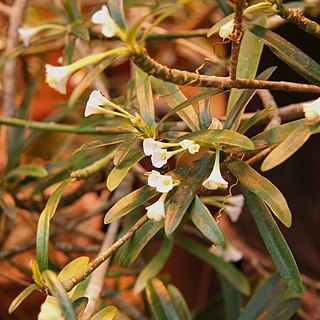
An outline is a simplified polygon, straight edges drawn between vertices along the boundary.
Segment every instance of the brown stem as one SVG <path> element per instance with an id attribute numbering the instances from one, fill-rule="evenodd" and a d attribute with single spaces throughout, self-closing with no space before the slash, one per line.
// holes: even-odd
<path id="1" fill-rule="evenodd" d="M 225 89 L 237 88 L 240 89 L 248 88 L 257 89 L 267 89 L 271 90 L 293 92 L 320 93 L 320 87 L 313 85 L 288 82 L 281 81 L 281 82 L 259 80 L 243 79 L 237 79 L 233 80 L 228 77 L 221 77 L 202 75 L 196 73 L 175 69 L 171 69 L 166 66 L 162 65 L 153 59 L 144 50 L 144 53 L 134 53 L 131 57 L 135 64 L 138 65 L 141 69 L 147 73 L 165 81 L 174 83 L 180 85 L 189 85 L 199 87 L 211 87 Z"/>

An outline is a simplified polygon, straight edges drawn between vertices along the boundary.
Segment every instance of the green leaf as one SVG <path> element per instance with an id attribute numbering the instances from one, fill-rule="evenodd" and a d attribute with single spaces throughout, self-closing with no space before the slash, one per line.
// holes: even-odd
<path id="1" fill-rule="evenodd" d="M 104 308 L 94 315 L 90 320 L 113 320 L 116 315 L 118 311 L 118 309 L 114 306 L 109 306 Z"/>
<path id="2" fill-rule="evenodd" d="M 123 249 L 120 256 L 120 267 L 125 269 L 129 267 L 135 260 L 146 245 L 158 232 L 159 230 L 163 228 L 163 220 L 160 221 L 148 220 L 144 225 L 140 227 L 126 244 Z"/>
<path id="3" fill-rule="evenodd" d="M 63 282 L 70 278 L 76 274 L 78 274 L 83 271 L 88 264 L 89 262 L 89 257 L 83 256 L 76 258 L 70 262 L 62 269 L 58 275 L 59 280 Z"/>
<path id="4" fill-rule="evenodd" d="M 50 229 L 50 221 L 54 214 L 57 208 L 59 202 L 66 187 L 70 182 L 70 180 L 65 180 L 52 194 L 49 199 L 44 209 L 41 213 L 38 221 L 36 243 L 36 252 L 37 262 L 41 271 L 42 271 L 48 268 L 48 248 Z"/>
<path id="5" fill-rule="evenodd" d="M 39 266 L 36 260 L 31 260 L 30 263 L 32 272 L 32 276 L 35 282 L 39 287 L 43 287 L 43 282 L 41 274 L 39 267 Z"/>
<path id="6" fill-rule="evenodd" d="M 109 0 L 107 4 L 110 14 L 113 19 L 121 30 L 126 30 L 125 16 L 124 13 L 123 0 Z"/>
<path id="7" fill-rule="evenodd" d="M 130 193 L 118 201 L 106 214 L 104 220 L 104 224 L 108 224 L 122 217 L 136 208 L 143 204 L 150 199 L 154 197 L 157 193 L 155 189 L 146 185 Z"/>
<path id="8" fill-rule="evenodd" d="M 150 129 L 153 129 L 155 125 L 155 112 L 154 103 L 151 85 L 150 81 L 150 77 L 138 67 L 136 70 L 136 92 L 139 105 L 139 110 L 142 117 Z"/>
<path id="9" fill-rule="evenodd" d="M 22 291 L 11 303 L 9 307 L 8 312 L 10 314 L 12 314 L 21 303 L 35 290 L 36 290 L 38 286 L 35 284 L 31 284 Z"/>
<path id="10" fill-rule="evenodd" d="M 249 32 L 245 31 L 242 38 L 241 43 L 238 60 L 236 74 L 238 78 L 250 79 L 254 79 L 256 75 L 258 68 L 264 44 L 258 38 L 254 36 Z M 227 113 L 228 116 L 233 107 L 240 97 L 245 91 L 240 89 L 231 89 L 230 95 L 228 100 Z M 261 15 L 261 16 L 254 20 L 256 24 L 266 25 L 267 19 L 265 15 Z M 253 90 L 249 90 L 249 92 Z"/>
<path id="11" fill-rule="evenodd" d="M 81 319 L 80 318 L 84 311 L 89 301 L 89 298 L 85 297 L 80 297 L 72 302 L 73 309 L 75 310 L 76 315 L 77 319 Z"/>
<path id="12" fill-rule="evenodd" d="M 309 125 L 305 125 L 299 127 L 295 130 L 275 148 L 269 154 L 264 160 L 261 166 L 261 171 L 267 171 L 277 166 L 282 163 L 290 157 L 297 151 L 302 147 L 312 134 L 311 129 Z"/>
<path id="13" fill-rule="evenodd" d="M 138 150 L 137 151 L 131 152 L 115 167 L 113 169 L 110 173 L 107 179 L 107 188 L 111 191 L 115 190 L 119 185 L 121 182 L 125 177 L 130 169 L 138 162 L 145 157 L 144 151 Z"/>
<path id="14" fill-rule="evenodd" d="M 210 126 L 213 120 L 211 116 L 210 110 L 211 108 L 211 100 L 208 98 L 199 101 L 199 115 L 200 129 L 208 129 Z"/>
<path id="15" fill-rule="evenodd" d="M 178 86 L 172 83 L 168 83 L 156 78 L 151 77 L 151 82 L 154 89 L 161 97 L 168 106 L 172 109 L 188 100 L 184 94 L 180 90 Z M 181 110 L 177 112 L 178 116 L 185 122 L 192 131 L 197 130 L 200 128 L 198 121 L 198 116 L 196 112 L 193 107 L 188 104 L 185 108 L 185 110 Z"/>
<path id="16" fill-rule="evenodd" d="M 140 273 L 135 283 L 134 288 L 134 294 L 137 294 L 141 292 L 146 286 L 148 280 L 156 276 L 161 270 L 167 261 L 172 251 L 173 246 L 173 242 L 170 238 L 166 238 L 162 245 L 160 249 L 148 263 L 143 269 Z"/>
<path id="17" fill-rule="evenodd" d="M 190 311 L 186 302 L 183 296 L 179 290 L 178 289 L 178 288 L 173 285 L 169 284 L 167 288 L 169 295 L 174 306 L 179 316 L 179 319 L 190 320 L 192 319 Z"/>
<path id="18" fill-rule="evenodd" d="M 204 130 L 199 130 L 182 136 L 177 139 L 177 142 L 187 139 L 193 140 L 197 142 L 206 146 L 211 147 L 216 143 L 231 145 L 240 147 L 245 149 L 252 150 L 254 149 L 254 145 L 251 140 L 247 137 L 234 131 L 222 129 L 206 129 Z"/>
<path id="19" fill-rule="evenodd" d="M 75 24 L 71 25 L 72 32 L 78 37 L 83 40 L 85 41 L 89 41 L 90 39 L 90 35 L 89 30 L 83 21 L 80 21 Z"/>
<path id="20" fill-rule="evenodd" d="M 291 290 L 298 293 L 302 293 L 302 285 L 299 271 L 293 256 L 287 243 L 271 214 L 268 208 L 262 200 L 256 195 L 247 189 L 244 185 L 240 184 L 241 191 L 245 198 L 246 203 L 252 214 L 264 242 L 269 252 L 272 259 L 280 274 Z"/>
<path id="21" fill-rule="evenodd" d="M 250 286 L 248 281 L 244 275 L 232 264 L 226 262 L 209 251 L 209 249 L 202 245 L 192 240 L 188 239 L 184 237 L 180 237 L 176 239 L 176 243 L 184 249 L 200 259 L 204 261 L 211 266 L 223 277 L 235 288 L 240 292 L 245 295 L 249 295 L 250 291 Z"/>
<path id="22" fill-rule="evenodd" d="M 247 132 L 247 131 L 261 120 L 270 114 L 270 113 L 275 110 L 273 108 L 269 108 L 267 109 L 259 110 L 249 119 L 237 130 L 238 133 L 243 134 Z"/>
<path id="23" fill-rule="evenodd" d="M 282 194 L 277 187 L 272 184 L 269 180 L 262 176 L 247 164 L 244 162 L 236 158 L 231 158 L 229 161 L 225 162 L 228 168 L 231 172 L 240 182 L 243 186 L 258 196 L 262 200 L 267 204 L 277 218 L 287 227 L 291 227 L 292 217 L 291 212 L 289 208 L 286 200 Z"/>
<path id="24" fill-rule="evenodd" d="M 206 207 L 201 201 L 198 196 L 195 196 L 194 202 L 192 204 L 189 210 L 190 217 L 193 223 L 202 234 L 215 244 L 220 246 L 224 246 L 225 240 L 223 235 L 217 223 L 213 217 L 210 212 Z"/>
<path id="25" fill-rule="evenodd" d="M 155 320 L 179 320 L 181 319 L 178 314 L 174 306 L 170 296 L 166 288 L 162 282 L 159 279 L 155 278 L 148 282 L 146 292 L 148 301 L 151 308 L 152 313 Z"/>
<path id="26" fill-rule="evenodd" d="M 68 15 L 69 21 L 72 22 L 76 19 L 80 17 L 80 13 L 78 9 L 78 7 L 77 0 L 66 0 L 65 3 L 66 10 Z"/>
<path id="27" fill-rule="evenodd" d="M 292 319 L 292 317 L 300 306 L 301 304 L 301 299 L 297 297 L 293 297 L 285 300 L 280 303 L 274 308 L 270 310 L 269 311 L 262 319 L 265 320 L 287 320 Z"/>
<path id="28" fill-rule="evenodd" d="M 222 277 L 220 276 L 219 278 L 221 286 L 223 296 L 224 306 L 226 316 L 226 320 L 239 320 L 240 315 L 240 311 L 242 303 L 242 297 L 241 293 L 237 290 L 227 281 Z"/>
<path id="29" fill-rule="evenodd" d="M 159 5 L 159 4 L 158 0 L 124 0 L 124 5 L 126 8 L 133 7 L 155 7 Z"/>
<path id="30" fill-rule="evenodd" d="M 3 211 L 3 212 L 9 219 L 14 220 L 15 220 L 17 215 L 17 211 L 14 198 L 13 199 L 12 195 L 0 187 L 0 207 Z"/>
<path id="31" fill-rule="evenodd" d="M 203 180 L 210 169 L 213 163 L 213 159 L 212 155 L 205 155 L 199 160 L 195 166 L 191 169 L 186 177 L 180 181 L 180 183 L 176 189 L 175 193 L 173 194 L 168 203 L 165 220 L 165 231 L 167 236 L 169 236 L 176 230 L 180 223 L 184 215 L 188 209 L 194 198 L 196 193 L 201 186 Z"/>
<path id="32" fill-rule="evenodd" d="M 133 135 L 132 137 L 125 140 L 120 144 L 115 154 L 113 161 L 114 165 L 117 166 L 126 156 L 134 146 L 134 145 L 137 140 L 138 139 L 136 135 Z"/>
<path id="33" fill-rule="evenodd" d="M 34 164 L 25 164 L 27 165 L 22 165 L 18 167 L 13 169 L 7 173 L 4 177 L 6 179 L 8 179 L 14 177 L 27 177 L 25 176 L 32 177 L 46 177 L 48 174 L 47 170 L 41 166 Z"/>
<path id="34" fill-rule="evenodd" d="M 56 299 L 58 303 L 58 305 L 65 319 L 72 320 L 77 320 L 77 318 L 71 303 L 67 294 L 62 284 L 55 273 L 53 271 L 47 270 L 42 274 L 45 281 L 51 293 Z"/>
<path id="35" fill-rule="evenodd" d="M 246 320 L 257 319 L 267 311 L 271 308 L 277 304 L 283 295 L 287 291 L 287 287 L 281 279 L 280 274 L 276 273 L 264 282 L 264 283 L 255 293 L 251 298 L 249 302 L 246 306 L 239 320 Z"/>
<path id="36" fill-rule="evenodd" d="M 320 86 L 320 66 L 317 62 L 312 59 L 302 51 L 286 40 L 277 34 L 258 25 L 246 24 L 243 26 L 260 39 L 264 44 L 268 45 L 271 50 L 274 54 L 307 80 L 316 85 Z"/>

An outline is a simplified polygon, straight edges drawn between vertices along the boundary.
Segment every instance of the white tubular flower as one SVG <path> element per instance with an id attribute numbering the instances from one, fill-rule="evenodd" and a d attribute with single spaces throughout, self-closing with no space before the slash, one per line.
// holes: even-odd
<path id="1" fill-rule="evenodd" d="M 218 149 L 216 150 L 216 154 L 214 166 L 212 171 L 208 178 L 201 184 L 206 188 L 211 190 L 215 190 L 219 188 L 227 188 L 228 186 L 228 182 L 225 180 L 223 178 L 220 171 L 220 162 L 219 158 L 220 154 L 220 150 Z"/>
<path id="2" fill-rule="evenodd" d="M 225 205 L 224 210 L 232 222 L 237 222 L 239 218 L 241 213 L 242 213 L 242 206 Z"/>
<path id="3" fill-rule="evenodd" d="M 229 243 L 228 242 L 225 248 L 221 247 L 217 247 L 214 251 L 212 251 L 215 255 L 223 259 L 224 261 L 229 262 L 235 262 L 241 260 L 243 257 L 243 253 L 237 249 Z"/>
<path id="4" fill-rule="evenodd" d="M 27 47 L 30 45 L 30 39 L 37 33 L 39 28 L 31 28 L 27 29 L 23 28 L 19 28 L 18 31 L 18 33 L 20 37 L 23 42 L 24 46 Z"/>
<path id="5" fill-rule="evenodd" d="M 160 149 L 156 148 L 153 153 L 151 157 L 151 161 L 153 166 L 157 168 L 160 168 L 167 163 L 168 159 L 173 155 L 165 149 Z"/>
<path id="6" fill-rule="evenodd" d="M 219 31 L 219 35 L 223 40 L 227 38 L 227 39 L 231 39 L 230 36 L 230 34 L 232 34 L 234 26 L 233 20 L 229 22 L 222 26 Z"/>
<path id="7" fill-rule="evenodd" d="M 185 139 L 179 143 L 182 148 L 186 150 L 187 148 L 189 152 L 189 153 L 194 154 L 198 152 L 200 148 L 200 145 L 196 143 L 192 140 Z"/>
<path id="8" fill-rule="evenodd" d="M 99 90 L 95 90 L 93 91 L 92 91 L 87 102 L 84 114 L 85 117 L 87 117 L 93 114 L 101 114 L 106 113 L 106 110 L 100 107 L 102 105 L 107 105 L 111 102 L 103 96 Z"/>
<path id="9" fill-rule="evenodd" d="M 310 103 L 307 103 L 303 104 L 303 111 L 305 115 L 305 117 L 309 120 L 314 121 L 320 118 L 320 98 L 318 98 L 318 99 Z"/>
<path id="10" fill-rule="evenodd" d="M 171 176 L 162 175 L 158 172 L 154 170 L 152 170 L 152 171 L 148 178 L 148 185 L 152 187 L 155 187 L 158 192 L 166 193 L 173 189 L 173 180 Z"/>
<path id="11" fill-rule="evenodd" d="M 153 155 L 154 151 L 164 145 L 164 143 L 157 141 L 151 138 L 145 138 L 143 142 L 143 148 L 145 155 L 149 156 Z"/>
<path id="12" fill-rule="evenodd" d="M 164 204 L 167 193 L 163 193 L 161 197 L 153 204 L 147 207 L 146 206 L 147 213 L 147 217 L 156 221 L 158 221 L 162 220 L 165 216 L 165 209 Z"/>
<path id="13" fill-rule="evenodd" d="M 103 5 L 101 9 L 93 14 L 92 18 L 92 22 L 96 24 L 100 24 L 102 26 L 101 33 L 106 37 L 111 37 L 115 35 L 116 33 L 116 26 L 114 21 L 111 16 L 110 17 L 109 11 L 106 5 Z"/>
<path id="14" fill-rule="evenodd" d="M 46 81 L 50 87 L 56 90 L 60 93 L 62 94 L 66 94 L 66 88 L 67 82 L 72 72 L 72 69 L 68 66 L 53 66 L 49 64 L 45 64 L 46 72 Z"/>

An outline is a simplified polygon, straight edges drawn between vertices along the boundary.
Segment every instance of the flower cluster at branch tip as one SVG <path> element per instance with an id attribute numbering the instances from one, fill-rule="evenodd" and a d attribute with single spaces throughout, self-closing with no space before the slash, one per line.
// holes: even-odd
<path id="1" fill-rule="evenodd" d="M 233 20 L 225 24 L 221 27 L 219 31 L 219 35 L 223 40 L 226 39 L 231 39 L 230 36 L 232 34 L 234 26 Z"/>
<path id="2" fill-rule="evenodd" d="M 318 99 L 310 103 L 304 103 L 303 106 L 303 111 L 305 115 L 305 116 L 308 120 L 313 121 L 318 120 L 320 117 L 320 96 Z"/>
<path id="3" fill-rule="evenodd" d="M 186 139 L 179 143 L 165 143 L 157 141 L 151 138 L 146 138 L 143 142 L 143 148 L 144 152 L 147 156 L 151 156 L 151 160 L 153 167 L 160 168 L 167 163 L 168 159 L 174 155 L 184 151 L 188 149 L 188 150 L 192 155 L 199 151 L 200 147 L 195 141 Z M 165 148 L 174 146 L 180 146 L 181 148 L 173 151 L 169 151 Z"/>
<path id="4" fill-rule="evenodd" d="M 113 37 L 116 33 L 116 26 L 115 22 L 110 15 L 109 11 L 106 5 L 103 5 L 101 9 L 93 14 L 92 18 L 92 22 L 95 24 L 99 24 L 102 26 L 101 31 L 102 34 L 106 37 Z"/>
<path id="5" fill-rule="evenodd" d="M 84 114 L 85 117 L 87 117 L 94 114 L 102 114 L 106 113 L 106 110 L 99 106 L 103 105 L 107 105 L 111 102 L 109 100 L 105 98 L 99 90 L 95 90 L 93 91 L 92 91 L 87 102 Z"/>
<path id="6" fill-rule="evenodd" d="M 227 188 L 229 183 L 225 180 L 223 178 L 220 171 L 220 158 L 219 160 L 220 154 L 220 150 L 218 149 L 217 148 L 214 166 L 212 171 L 209 176 L 202 184 L 205 188 L 212 190 L 215 190 L 219 188 Z"/>
<path id="7" fill-rule="evenodd" d="M 242 213 L 242 209 L 244 204 L 244 198 L 242 194 L 240 194 L 238 195 L 232 196 L 227 198 L 227 203 L 224 208 L 224 210 L 229 217 L 232 222 L 234 222 L 238 221 L 239 218 L 241 213 Z"/>
<path id="8" fill-rule="evenodd" d="M 73 71 L 70 66 L 53 66 L 49 64 L 45 64 L 46 72 L 46 81 L 50 87 L 56 90 L 60 93 L 62 94 L 66 94 L 66 90 L 67 82 Z"/>
<path id="9" fill-rule="evenodd" d="M 217 256 L 221 258 L 226 262 L 236 262 L 242 259 L 243 257 L 243 253 L 237 249 L 229 242 L 227 242 L 224 248 L 219 246 L 211 251 Z"/>
<path id="10" fill-rule="evenodd" d="M 173 180 L 171 176 L 162 175 L 158 172 L 154 170 L 152 170 L 151 173 L 148 178 L 148 185 L 156 188 L 156 191 L 164 193 L 164 192 L 168 192 L 173 189 Z"/>

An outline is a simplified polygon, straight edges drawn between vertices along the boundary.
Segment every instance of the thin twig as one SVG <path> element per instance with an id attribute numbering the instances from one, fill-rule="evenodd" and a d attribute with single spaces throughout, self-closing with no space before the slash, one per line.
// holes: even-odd
<path id="1" fill-rule="evenodd" d="M 266 131 L 273 128 L 278 126 L 281 125 L 281 118 L 278 106 L 273 96 L 269 90 L 258 90 L 257 93 L 259 96 L 262 102 L 265 109 L 271 108 L 275 109 L 269 114 L 269 118 L 270 120 L 268 124 L 264 130 Z"/>

